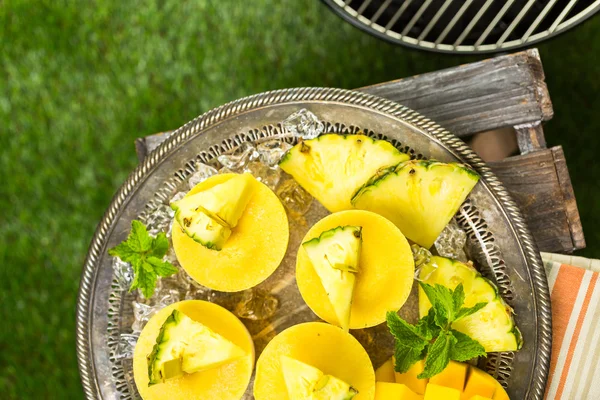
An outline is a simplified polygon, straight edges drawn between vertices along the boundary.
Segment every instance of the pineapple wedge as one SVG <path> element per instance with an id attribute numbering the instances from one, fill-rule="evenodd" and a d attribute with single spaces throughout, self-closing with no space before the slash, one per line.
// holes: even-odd
<path id="1" fill-rule="evenodd" d="M 513 311 L 502 299 L 495 285 L 483 276 L 473 267 L 456 260 L 435 256 L 428 263 L 423 265 L 420 274 L 422 281 L 431 285 L 439 284 L 453 289 L 462 282 L 465 294 L 464 307 L 471 307 L 480 302 L 488 302 L 484 308 L 469 316 L 461 319 L 453 323 L 453 328 L 468 335 L 479 342 L 484 348 L 486 352 L 515 351 L 522 347 L 522 339 L 521 334 L 512 317 Z M 419 311 L 421 318 L 427 314 L 431 305 L 423 290 L 419 287 Z"/>
<path id="2" fill-rule="evenodd" d="M 391 166 L 409 159 L 408 155 L 400 152 L 391 144 L 383 140 L 376 140 L 363 135 L 349 135 L 327 134 L 314 139 L 301 142 L 292 148 L 282 159 L 279 164 L 283 170 L 293 176 L 296 181 L 332 213 L 353 208 L 350 202 L 352 194 L 368 179 L 380 169 Z"/>
<path id="3" fill-rule="evenodd" d="M 290 400 L 351 400 L 358 392 L 347 383 L 331 375 L 327 375 L 317 368 L 292 358 L 285 355 L 281 357 L 281 366 Z"/>
<path id="4" fill-rule="evenodd" d="M 359 270 L 358 264 L 360 257 L 362 238 L 361 234 L 362 228 L 357 226 L 341 226 L 324 232 L 318 237 L 303 243 L 302 245 L 318 275 L 336 314 L 340 326 L 347 331 L 349 327 L 353 293 L 356 280 L 356 274 Z"/>
<path id="5" fill-rule="evenodd" d="M 448 164 L 436 161 L 413 160 L 393 166 L 373 176 L 367 183 L 356 192 L 352 198 L 352 204 L 357 208 L 375 212 L 385 217 L 394 223 L 407 238 L 426 248 L 430 248 L 479 180 L 479 176 L 467 166 L 455 163 Z"/>
<path id="6" fill-rule="evenodd" d="M 231 312 L 216 304 L 200 300 L 187 300 L 174 303 L 161 309 L 145 324 L 136 343 L 133 355 L 133 378 L 141 399 L 147 400 L 234 399 L 241 399 L 246 391 L 254 369 L 255 351 L 252 337 L 242 322 Z M 185 316 L 183 320 L 173 317 L 174 310 Z M 150 380 L 161 382 L 164 376 L 165 383 L 151 384 Z M 163 369 L 160 365 L 161 360 L 169 363 Z M 215 335 L 221 339 L 217 344 L 214 340 Z M 183 358 L 187 358 L 187 364 L 183 363 Z M 150 367 L 149 358 L 154 361 Z M 192 373 L 198 367 L 201 371 Z M 213 333 L 205 336 L 208 330 Z M 238 357 L 241 351 L 244 356 Z M 149 366 L 152 371 L 149 375 Z M 158 351 L 153 354 L 156 347 Z M 221 361 L 225 362 L 217 366 Z M 188 373 L 182 370 L 187 369 Z"/>
<path id="7" fill-rule="evenodd" d="M 193 320 L 182 312 L 175 309 L 162 325 L 152 351 L 148 357 L 148 369 L 149 385 L 160 383 L 166 380 L 181 376 L 185 373 L 189 374 L 217 367 L 244 356 L 245 352 L 240 348 L 226 339 L 219 335 L 203 324 Z"/>
<path id="8" fill-rule="evenodd" d="M 241 174 L 211 188 L 186 197 L 170 204 L 175 212 L 175 219 L 186 234 L 197 242 L 210 249 L 221 250 L 224 244 L 231 235 L 231 231 L 237 224 L 253 194 L 253 177 L 249 174 Z"/>

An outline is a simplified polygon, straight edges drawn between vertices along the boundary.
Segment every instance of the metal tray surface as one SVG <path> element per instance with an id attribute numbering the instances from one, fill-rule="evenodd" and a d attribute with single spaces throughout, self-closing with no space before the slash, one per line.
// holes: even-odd
<path id="1" fill-rule="evenodd" d="M 538 250 L 519 210 L 501 183 L 477 155 L 462 141 L 432 121 L 401 105 L 381 98 L 348 90 L 325 88 L 294 88 L 261 93 L 229 103 L 205 113 L 177 130 L 136 168 L 116 194 L 96 230 L 83 268 L 77 307 L 77 349 L 80 374 L 86 396 L 90 399 L 130 399 L 139 398 L 133 379 L 131 360 L 115 360 L 114 353 L 119 334 L 128 332 L 132 316 L 131 303 L 133 296 L 116 285 L 108 249 L 126 238 L 132 220 L 142 218 L 154 208 L 168 201 L 178 186 L 193 173 L 195 161 L 212 164 L 218 155 L 231 151 L 245 141 L 257 142 L 282 135 L 281 121 L 302 107 L 311 111 L 325 123 L 326 132 L 353 133 L 361 131 L 370 136 L 387 140 L 414 158 L 430 158 L 467 163 L 481 175 L 482 179 L 456 215 L 456 221 L 467 234 L 466 252 L 483 274 L 495 282 L 507 303 L 514 308 L 516 321 L 523 334 L 524 346 L 519 352 L 492 353 L 478 363 L 507 387 L 511 399 L 543 399 L 551 351 L 551 313 L 547 281 Z M 306 216 L 307 225 L 290 221 L 290 244 L 282 264 L 274 274 L 259 286 L 264 289 L 277 292 L 280 306 L 275 315 L 264 321 L 243 320 L 253 336 L 258 354 L 274 334 L 296 323 L 318 319 L 305 305 L 298 293 L 294 279 L 295 253 L 302 237 L 311 225 L 326 214 L 326 210 L 315 201 Z M 393 342 L 383 323 L 376 327 L 352 332 L 368 351 L 375 369 L 393 354 Z M 416 295 L 414 290 L 401 312 L 406 318 L 414 318 L 416 311 Z M 245 398 L 252 399 L 250 386 Z M 265 329 L 266 324 L 275 327 L 270 331 Z M 287 137 L 287 141 L 294 143 L 295 138 Z"/>

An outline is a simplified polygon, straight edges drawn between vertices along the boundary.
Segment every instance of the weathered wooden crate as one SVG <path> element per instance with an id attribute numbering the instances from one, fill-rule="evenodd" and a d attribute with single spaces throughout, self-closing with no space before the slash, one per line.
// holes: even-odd
<path id="1" fill-rule="evenodd" d="M 539 54 L 535 48 L 526 51 L 420 75 L 361 88 L 357 90 L 389 99 L 416 110 L 465 140 L 478 133 L 510 127 L 514 128 L 521 154 L 496 162 L 489 163 L 520 206 L 541 251 L 568 253 L 586 247 L 578 210 L 563 151 L 561 145 L 547 149 L 542 127 L 542 122 L 552 119 L 553 111 Z M 140 160 L 166 139 L 168 131 L 141 138 L 136 141 L 136 150 Z"/>

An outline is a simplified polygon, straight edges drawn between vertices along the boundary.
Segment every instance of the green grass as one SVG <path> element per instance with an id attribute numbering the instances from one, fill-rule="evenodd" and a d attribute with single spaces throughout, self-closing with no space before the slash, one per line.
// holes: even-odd
<path id="1" fill-rule="evenodd" d="M 476 59 L 432 54 L 393 46 L 362 33 L 344 23 L 316 0 L 194 1 L 138 1 L 100 0 L 87 2 L 0 0 L 0 245 L 0 304 L 3 327 L 0 331 L 0 397 L 11 399 L 67 399 L 83 397 L 77 370 L 74 339 L 75 302 L 81 268 L 93 232 L 113 194 L 136 164 L 133 142 L 136 137 L 177 127 L 208 109 L 241 96 L 271 89 L 299 86 L 329 86 L 351 88 L 448 67 Z M 593 247 L 600 237 L 600 210 L 598 206 L 600 168 L 592 142 L 597 143 L 600 70 L 596 55 L 600 53 L 600 18 L 540 47 L 554 104 L 556 117 L 546 128 L 549 145 L 564 145 L 589 247 L 582 255 L 600 257 L 600 250 Z"/>

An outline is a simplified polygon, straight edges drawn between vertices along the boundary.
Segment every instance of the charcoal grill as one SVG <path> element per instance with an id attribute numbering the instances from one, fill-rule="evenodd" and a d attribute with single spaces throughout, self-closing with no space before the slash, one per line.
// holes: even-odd
<path id="1" fill-rule="evenodd" d="M 357 27 L 374 35 L 395 43 L 432 51 L 451 53 L 484 53 L 499 52 L 528 46 L 556 35 L 577 25 L 593 15 L 600 9 L 600 0 L 322 0 L 340 16 Z"/>

